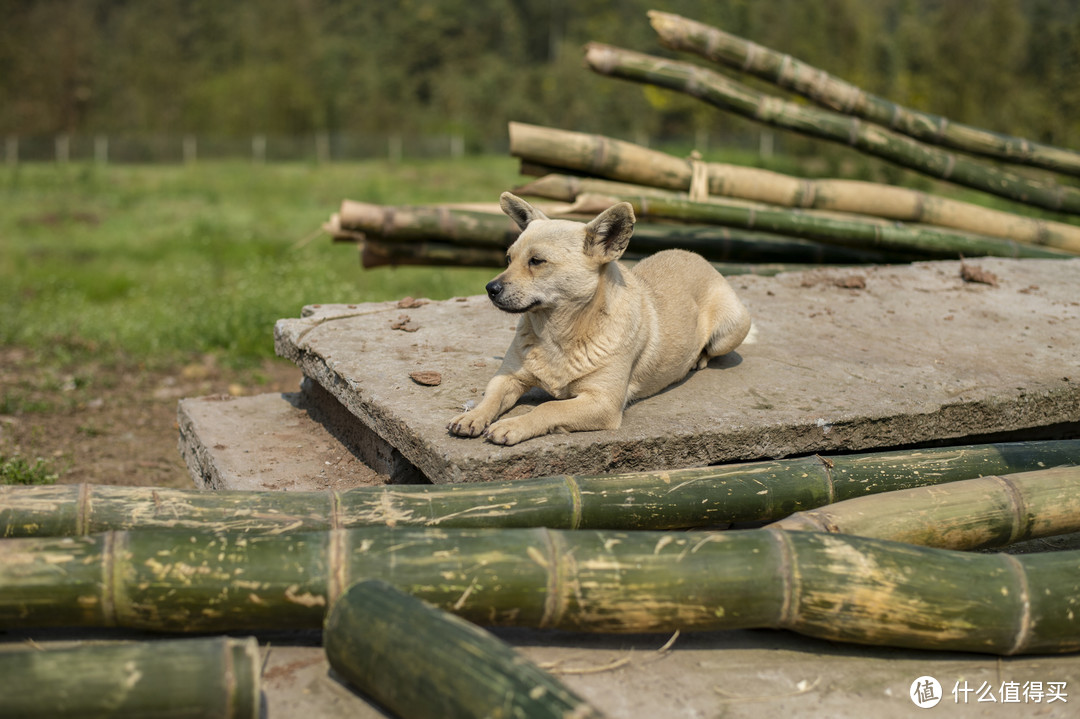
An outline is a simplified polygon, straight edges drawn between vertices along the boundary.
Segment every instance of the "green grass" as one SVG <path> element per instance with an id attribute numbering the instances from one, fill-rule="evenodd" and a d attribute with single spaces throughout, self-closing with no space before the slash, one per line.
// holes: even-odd
<path id="1" fill-rule="evenodd" d="M 32 463 L 19 455 L 7 456 L 0 454 L 0 485 L 41 485 L 54 484 L 58 476 L 43 459 L 38 458 Z"/>
<path id="2" fill-rule="evenodd" d="M 436 299 L 481 292 L 491 270 L 420 268 L 361 270 L 354 247 L 331 243 L 326 236 L 302 243 L 346 198 L 393 205 L 447 201 L 493 201 L 518 178 L 514 159 L 493 157 L 397 164 L 380 161 L 326 165 L 217 162 L 186 166 L 23 165 L 0 169 L 0 319 L 0 345 L 27 347 L 48 362 L 69 362 L 90 354 L 99 361 L 134 362 L 149 365 L 170 364 L 194 353 L 216 353 L 228 364 L 248 367 L 273 354 L 272 330 L 275 319 L 298 316 L 304 304 L 364 302 L 422 295 Z"/>

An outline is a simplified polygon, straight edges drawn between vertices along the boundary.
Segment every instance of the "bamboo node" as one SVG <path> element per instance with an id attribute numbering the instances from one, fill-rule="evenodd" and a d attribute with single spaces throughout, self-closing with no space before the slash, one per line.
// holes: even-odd
<path id="1" fill-rule="evenodd" d="M 1015 641 L 1005 654 L 1010 656 L 1024 652 L 1030 639 L 1033 622 L 1031 611 L 1030 587 L 1025 566 L 1012 554 L 1001 554 L 1007 566 L 1015 578 L 1019 590 L 1020 614 L 1015 632 Z"/>
<path id="2" fill-rule="evenodd" d="M 746 45 L 745 58 L 741 70 L 746 73 L 756 66 L 757 57 L 763 49 L 761 46 L 753 42 L 748 41 Z"/>
<path id="3" fill-rule="evenodd" d="M 691 180 L 689 190 L 689 200 L 696 202 L 704 202 L 708 200 L 709 194 L 709 175 L 707 163 L 703 162 L 701 153 L 696 150 L 694 150 L 687 159 L 691 167 Z"/>
<path id="4" fill-rule="evenodd" d="M 75 534 L 78 536 L 89 534 L 91 505 L 90 500 L 90 494 L 91 488 L 88 483 L 80 483 L 76 508 L 75 527 Z"/>
<path id="5" fill-rule="evenodd" d="M 949 122 L 947 118 L 943 117 L 938 117 L 937 129 L 934 141 L 935 144 L 942 144 L 946 133 Z"/>
<path id="6" fill-rule="evenodd" d="M 779 552 L 779 558 L 778 575 L 787 579 L 782 583 L 783 595 L 778 617 L 778 627 L 787 628 L 797 626 L 799 596 L 801 592 L 798 586 L 799 580 L 794 549 L 791 545 L 786 530 L 774 526 L 765 528 L 774 538 L 778 546 Z"/>
<path id="7" fill-rule="evenodd" d="M 852 117 L 849 126 L 849 138 L 848 142 L 850 146 L 855 146 L 859 138 L 859 133 L 861 125 L 860 119 L 856 117 Z"/>

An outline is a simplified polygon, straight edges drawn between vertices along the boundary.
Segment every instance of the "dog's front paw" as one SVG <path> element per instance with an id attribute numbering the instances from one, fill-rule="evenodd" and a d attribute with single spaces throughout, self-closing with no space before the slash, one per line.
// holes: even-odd
<path id="1" fill-rule="evenodd" d="M 470 411 L 457 416 L 448 423 L 447 428 L 449 432 L 455 435 L 466 437 L 476 437 L 480 435 L 490 423 L 490 419 L 480 415 L 474 411 Z"/>
<path id="2" fill-rule="evenodd" d="M 500 445 L 513 445 L 534 437 L 536 433 L 532 430 L 527 420 L 527 416 L 503 419 L 490 425 L 483 433 L 485 438 L 492 443 Z"/>

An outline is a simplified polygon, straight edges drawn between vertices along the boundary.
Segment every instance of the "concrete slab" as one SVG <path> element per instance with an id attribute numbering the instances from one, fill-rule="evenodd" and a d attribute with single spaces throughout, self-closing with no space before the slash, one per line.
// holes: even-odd
<path id="1" fill-rule="evenodd" d="M 967 263 L 992 275 L 994 285 L 963 280 L 959 261 L 856 269 L 824 269 L 765 277 L 739 276 L 731 281 L 754 315 L 757 339 L 662 393 L 628 407 L 620 430 L 547 436 L 507 448 L 449 435 L 444 426 L 468 402 L 477 402 L 513 335 L 516 319 L 493 308 L 485 297 L 470 297 L 402 309 L 394 303 L 309 306 L 301 318 L 280 320 L 275 327 L 275 348 L 336 397 L 360 422 L 390 443 L 434 482 L 480 481 L 557 474 L 671 468 L 818 452 L 892 447 L 1000 433 L 1017 438 L 1039 428 L 1060 427 L 1065 434 L 1080 432 L 1080 261 L 978 259 Z M 436 386 L 421 385 L 409 377 L 415 371 L 438 372 L 442 381 Z M 524 401 L 512 413 L 530 410 Z"/>
<path id="2" fill-rule="evenodd" d="M 214 489 L 314 491 L 330 489 L 338 490 L 403 481 L 423 481 L 423 477 L 397 451 L 368 430 L 320 387 L 305 380 L 302 392 L 243 397 L 212 396 L 180 400 L 178 407 L 179 447 L 197 488 Z"/>
<path id="3" fill-rule="evenodd" d="M 524 630 L 496 630 L 496 634 L 516 647 L 521 654 L 552 673 L 611 719 L 695 718 L 724 717 L 755 719 L 762 716 L 811 716 L 859 719 L 869 716 L 892 719 L 914 716 L 921 711 L 907 696 L 913 680 L 929 674 L 940 682 L 943 695 L 936 711 L 950 717 L 985 717 L 989 707 L 1008 712 L 1002 703 L 1004 683 L 1065 682 L 1065 701 L 1025 701 L 1021 693 L 1013 711 L 1047 718 L 1075 716 L 1076 693 L 1080 687 L 1080 656 L 1002 658 L 970 654 L 936 653 L 834 644 L 783 632 L 761 630 L 690 634 L 677 637 L 670 651 L 659 651 L 669 637 L 649 635 L 620 636 L 548 633 Z M 323 719 L 381 719 L 386 714 L 334 677 L 320 646 L 264 645 L 264 692 L 268 717 L 317 716 Z M 963 694 L 965 686 L 975 691 Z"/>

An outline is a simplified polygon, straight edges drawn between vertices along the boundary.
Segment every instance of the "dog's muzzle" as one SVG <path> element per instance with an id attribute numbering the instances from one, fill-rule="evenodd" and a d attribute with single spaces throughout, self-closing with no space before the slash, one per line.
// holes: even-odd
<path id="1" fill-rule="evenodd" d="M 540 305 L 540 301 L 537 300 L 525 306 L 517 306 L 513 304 L 515 299 L 504 294 L 505 286 L 499 279 L 490 281 L 486 286 L 486 290 L 489 298 L 496 307 L 501 310 L 509 313 L 516 314 L 527 312 Z"/>

